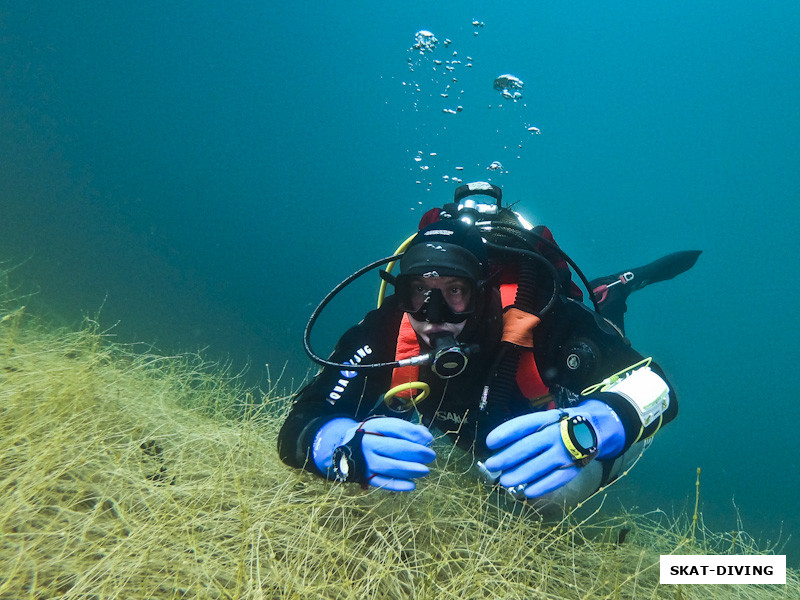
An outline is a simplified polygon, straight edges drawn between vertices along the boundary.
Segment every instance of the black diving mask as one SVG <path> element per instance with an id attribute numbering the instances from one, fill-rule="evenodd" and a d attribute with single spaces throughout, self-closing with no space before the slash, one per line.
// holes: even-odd
<path id="1" fill-rule="evenodd" d="M 445 295 L 440 288 L 419 289 L 419 276 L 402 275 L 397 278 L 395 286 L 400 308 L 419 321 L 434 323 L 461 323 L 475 313 L 476 301 L 478 290 L 474 282 L 468 279 L 459 278 L 458 287 L 464 287 L 463 293 L 467 299 L 463 310 L 457 310 L 446 300 Z"/>

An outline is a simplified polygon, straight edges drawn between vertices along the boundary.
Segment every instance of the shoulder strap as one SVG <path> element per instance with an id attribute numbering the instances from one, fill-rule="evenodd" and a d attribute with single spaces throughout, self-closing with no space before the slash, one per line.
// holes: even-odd
<path id="1" fill-rule="evenodd" d="M 538 370 L 532 350 L 533 346 L 532 334 L 533 330 L 540 322 L 538 317 L 512 308 L 504 312 L 504 330 L 503 339 L 525 349 L 521 350 L 519 363 L 516 375 L 516 382 L 524 396 L 530 399 L 538 398 L 549 393 L 549 389 L 544 383 Z M 504 308 L 512 306 L 516 295 L 517 284 L 504 284 L 499 287 Z"/>
<path id="2" fill-rule="evenodd" d="M 417 336 L 411 324 L 407 313 L 404 313 L 399 329 L 395 355 L 395 361 L 420 355 L 421 350 Z M 391 386 L 393 388 L 401 384 L 413 382 L 419 380 L 419 366 L 406 366 L 404 367 L 397 367 L 393 370 Z M 397 393 L 399 397 L 404 398 L 410 397 L 415 390 L 407 390 L 409 391 Z"/>

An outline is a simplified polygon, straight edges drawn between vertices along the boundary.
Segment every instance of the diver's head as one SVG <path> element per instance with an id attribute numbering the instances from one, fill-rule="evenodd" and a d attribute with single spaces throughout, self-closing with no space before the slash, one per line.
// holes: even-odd
<path id="1" fill-rule="evenodd" d="M 483 240 L 475 228 L 453 218 L 436 222 L 422 229 L 412 241 L 399 263 L 400 271 L 396 281 L 396 291 L 400 307 L 407 312 L 416 331 L 427 341 L 428 334 L 447 330 L 456 335 L 462 332 L 468 318 L 481 314 L 488 271 L 488 259 Z"/>

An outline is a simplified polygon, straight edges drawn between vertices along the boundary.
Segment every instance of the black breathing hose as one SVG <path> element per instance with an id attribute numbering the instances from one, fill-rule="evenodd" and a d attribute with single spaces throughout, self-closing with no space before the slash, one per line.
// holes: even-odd
<path id="1" fill-rule="evenodd" d="M 569 263 L 573 264 L 562 250 L 541 236 L 532 232 L 501 224 L 496 228 L 529 246 L 531 250 L 502 246 L 487 242 L 487 246 L 491 249 L 520 255 L 517 289 L 513 306 L 528 313 L 541 317 L 552 308 L 558 296 L 560 284 L 558 271 L 551 261 L 538 252 L 526 236 L 530 235 L 547 244 Z M 518 368 L 524 349 L 509 342 L 502 342 L 497 355 L 490 369 L 486 393 L 486 402 L 481 404 L 481 410 L 492 421 L 495 416 L 505 418 L 508 414 Z M 553 292 L 546 305 L 537 311 L 536 306 L 536 264 L 546 266 L 553 281 Z"/>
<path id="2" fill-rule="evenodd" d="M 333 362 L 322 358 L 313 351 L 310 340 L 311 331 L 315 322 L 322 311 L 341 290 L 360 277 L 373 269 L 388 263 L 399 259 L 403 254 L 398 254 L 378 260 L 360 269 L 341 282 L 327 294 L 313 312 L 309 319 L 305 328 L 303 341 L 305 350 L 308 356 L 315 362 L 321 365 L 335 367 L 348 370 L 352 370 L 400 366 L 399 362 L 395 361 L 365 365 Z"/>
<path id="3" fill-rule="evenodd" d="M 492 413 L 508 413 L 511 397 L 522 352 L 521 348 L 510 343 L 503 341 L 490 371 L 490 382 L 488 400 L 484 412 L 488 412 L 488 407 L 492 408 Z M 535 299 L 534 295 L 536 270 L 532 260 L 522 260 L 519 269 L 519 279 L 513 306 L 531 314 L 535 314 L 534 303 Z M 542 311 L 539 316 L 551 307 L 557 294 L 557 282 L 549 304 Z"/>
<path id="4" fill-rule="evenodd" d="M 589 281 L 573 260 L 556 244 L 542 236 L 530 230 L 504 223 L 492 224 L 492 229 L 497 229 L 512 235 L 529 246 L 534 253 L 540 256 L 542 256 L 536 252 L 536 248 L 524 237 L 529 236 L 533 237 L 563 258 L 572 268 L 578 276 L 585 287 L 587 291 L 595 312 L 601 313 Z M 503 248 L 506 250 L 515 251 L 519 249 L 508 248 Z M 555 268 L 549 260 L 547 261 L 553 268 L 555 273 Z M 558 277 L 556 276 L 556 285 L 558 285 Z"/>
<path id="5" fill-rule="evenodd" d="M 554 283 L 554 287 L 552 295 L 546 304 L 541 310 L 537 311 L 534 307 L 535 273 L 531 264 L 526 275 L 526 280 L 523 287 L 523 276 L 524 266 L 530 261 L 521 261 L 520 270 L 520 280 L 518 284 L 517 293 L 514 303 L 527 312 L 534 314 L 540 317 L 548 312 L 554 304 L 558 295 L 558 273 L 554 265 L 541 254 L 523 249 L 509 248 L 489 242 L 485 242 L 488 248 L 497 250 L 506 251 L 521 255 L 545 265 L 549 270 Z M 520 305 L 518 300 L 520 291 L 524 286 L 526 288 L 522 300 L 525 304 L 524 306 Z"/>

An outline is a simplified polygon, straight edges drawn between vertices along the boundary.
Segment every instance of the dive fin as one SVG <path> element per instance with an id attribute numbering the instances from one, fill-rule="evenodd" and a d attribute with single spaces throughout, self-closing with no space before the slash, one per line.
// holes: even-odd
<path id="1" fill-rule="evenodd" d="M 630 284 L 630 290 L 631 292 L 642 288 L 650 284 L 670 279 L 690 269 L 697 261 L 702 251 L 691 250 L 693 251 L 681 251 L 669 254 L 652 262 L 647 265 L 629 270 L 633 273 L 634 277 Z"/>
<path id="2" fill-rule="evenodd" d="M 626 300 L 631 293 L 653 283 L 671 279 L 694 266 L 702 251 L 681 251 L 669 254 L 646 265 L 592 280 L 590 285 L 601 314 L 614 323 L 624 333 L 624 314 L 627 309 Z"/>
<path id="3" fill-rule="evenodd" d="M 622 271 L 616 274 L 595 279 L 590 284 L 599 302 L 603 302 L 613 289 L 613 296 L 619 297 L 621 294 L 625 297 L 634 291 L 641 289 L 650 284 L 670 279 L 690 269 L 697 261 L 702 251 L 691 250 L 693 251 L 681 251 L 669 254 L 646 265 Z"/>

